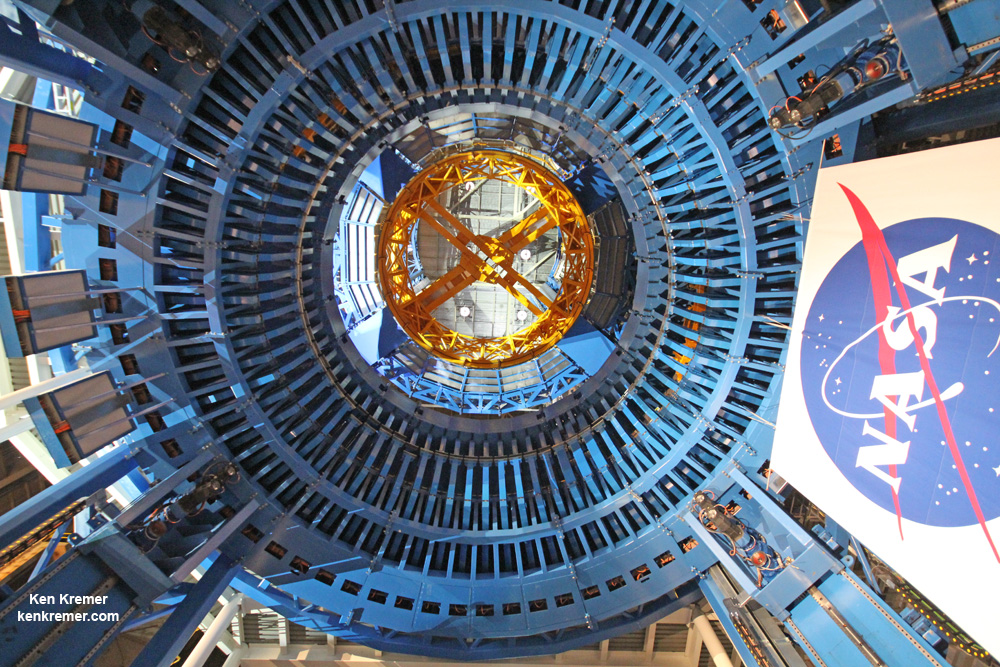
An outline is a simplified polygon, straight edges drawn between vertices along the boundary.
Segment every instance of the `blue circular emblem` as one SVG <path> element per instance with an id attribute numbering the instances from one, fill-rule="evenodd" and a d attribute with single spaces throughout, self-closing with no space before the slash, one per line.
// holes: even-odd
<path id="1" fill-rule="evenodd" d="M 934 526 L 962 526 L 978 524 L 977 505 L 986 522 L 1000 515 L 1000 362 L 1000 235 L 982 226 L 955 219 L 925 218 L 898 223 L 879 231 L 870 226 L 863 241 L 851 248 L 836 264 L 821 284 L 810 309 L 802 340 L 801 376 L 807 411 L 823 447 L 847 480 L 870 500 L 908 520 Z"/>

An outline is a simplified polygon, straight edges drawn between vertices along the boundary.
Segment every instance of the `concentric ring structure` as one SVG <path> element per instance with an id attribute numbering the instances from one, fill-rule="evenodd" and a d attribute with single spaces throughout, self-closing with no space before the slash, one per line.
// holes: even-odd
<path id="1" fill-rule="evenodd" d="M 729 60 L 739 42 L 709 31 L 696 13 L 669 3 L 510 2 L 499 8 L 469 2 L 443 11 L 440 3 L 417 0 L 369 13 L 364 4 L 281 2 L 246 30 L 204 88 L 171 159 L 156 213 L 156 245 L 179 261 L 157 267 L 166 342 L 207 432 L 226 449 L 273 511 L 262 530 L 294 555 L 336 576 L 331 584 L 288 574 L 288 565 L 265 551 L 246 560 L 245 567 L 326 611 L 325 622 L 357 634 L 372 645 L 480 656 L 501 655 L 514 644 L 522 654 L 591 643 L 669 610 L 697 587 L 669 520 L 717 467 L 738 456 L 749 469 L 760 467 L 746 441 L 777 371 L 791 305 L 799 256 L 795 168 L 772 142 L 762 107 Z M 491 418 L 432 409 L 395 389 L 361 360 L 333 303 L 333 228 L 362 171 L 381 153 L 396 147 L 416 163 L 434 148 L 510 134 L 512 128 L 569 174 L 590 161 L 612 182 L 635 243 L 634 293 L 615 334 L 614 352 L 590 379 L 545 408 Z M 640 583 L 633 572 L 645 566 L 653 575 Z"/>
<path id="2" fill-rule="evenodd" d="M 222 64 L 181 108 L 180 125 L 152 201 L 147 252 L 162 327 L 150 337 L 172 368 L 150 382 L 193 410 L 195 427 L 183 422 L 153 435 L 186 453 L 208 446 L 239 464 L 246 492 L 265 503 L 230 555 L 286 596 L 294 620 L 380 648 L 464 659 L 558 652 L 626 632 L 696 599 L 700 557 L 679 514 L 708 479 L 733 460 L 754 475 L 766 458 L 747 443 L 769 443 L 775 381 L 779 377 L 800 261 L 801 208 L 810 189 L 810 166 L 775 143 L 762 102 L 740 63 L 753 56 L 747 38 L 713 13 L 715 3 L 514 0 L 501 3 L 286 0 L 256 14 L 233 2 L 228 17 L 238 32 L 221 55 Z M 599 236 L 591 306 L 612 304 L 593 328 L 607 344 L 601 358 L 573 358 L 539 357 L 539 380 L 526 389 L 492 369 L 497 407 L 472 409 L 466 370 L 445 369 L 437 380 L 417 368 L 403 385 L 403 363 L 367 362 L 350 337 L 366 314 L 346 316 L 339 275 L 345 266 L 341 221 L 351 217 L 366 168 L 390 155 L 420 171 L 438 150 L 464 151 L 478 144 L 545 159 L 567 185 L 586 177 L 603 188 L 596 199 L 612 208 L 585 211 Z"/>
<path id="3" fill-rule="evenodd" d="M 593 237 L 580 205 L 556 175 L 531 159 L 503 151 L 475 150 L 443 158 L 422 171 L 401 190 L 380 225 L 378 248 L 379 282 L 387 306 L 407 335 L 436 356 L 463 365 L 482 367 L 508 366 L 534 359 L 561 339 L 581 313 L 590 295 L 593 270 Z M 500 285 L 538 319 L 504 336 L 482 337 L 460 333 L 439 322 L 433 315 L 434 310 L 477 281 Z M 475 188 L 488 181 L 512 184 L 536 200 L 535 208 L 494 237 L 476 234 L 438 201 L 443 194 L 460 187 Z M 415 228 L 422 220 L 461 252 L 457 265 L 417 292 L 409 266 L 414 260 Z M 554 295 L 548 294 L 514 270 L 514 256 L 553 228 L 559 231 L 560 287 Z"/>

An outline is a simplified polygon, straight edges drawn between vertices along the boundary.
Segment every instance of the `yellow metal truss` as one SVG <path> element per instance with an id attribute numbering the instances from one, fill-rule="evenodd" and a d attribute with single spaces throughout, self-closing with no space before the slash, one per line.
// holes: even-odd
<path id="1" fill-rule="evenodd" d="M 510 366 L 532 359 L 557 343 L 581 313 L 589 295 L 593 276 L 594 242 L 590 226 L 578 202 L 554 173 L 535 161 L 521 155 L 487 149 L 459 153 L 440 160 L 417 175 L 399 194 L 380 224 L 378 250 L 379 283 L 388 307 L 406 333 L 417 343 L 440 358 L 466 366 L 483 368 Z M 510 335 L 491 338 L 479 338 L 458 333 L 434 319 L 432 312 L 478 280 L 500 285 L 538 318 L 534 322 Z M 495 238 L 475 234 L 440 203 L 439 197 L 453 187 L 485 180 L 505 181 L 526 191 L 542 204 L 537 210 Z M 460 251 L 460 263 L 419 292 L 415 291 L 408 268 L 407 258 L 416 222 L 424 222 Z M 514 258 L 521 249 L 556 227 L 560 228 L 565 269 L 560 290 L 552 299 L 512 268 Z"/>

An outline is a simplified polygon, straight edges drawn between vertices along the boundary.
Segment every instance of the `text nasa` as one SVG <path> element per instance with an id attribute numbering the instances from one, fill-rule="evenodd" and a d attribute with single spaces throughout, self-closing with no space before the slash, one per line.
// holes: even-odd
<path id="1" fill-rule="evenodd" d="M 887 315 L 881 326 L 881 333 L 888 345 L 897 352 L 906 349 L 916 341 L 908 320 L 911 316 L 917 330 L 925 355 L 930 360 L 937 335 L 937 316 L 930 306 L 942 306 L 946 288 L 934 288 L 939 268 L 949 273 L 952 256 L 957 242 L 957 235 L 948 241 L 902 257 L 897 264 L 898 273 L 903 284 L 924 294 L 931 299 L 903 314 L 897 306 L 889 306 Z M 910 431 L 914 430 L 918 409 L 934 404 L 934 398 L 924 401 L 925 378 L 923 371 L 874 376 L 870 398 L 878 401 L 904 423 Z M 881 444 L 860 446 L 855 465 L 869 472 L 898 492 L 902 477 L 888 474 L 881 466 L 900 465 L 906 462 L 911 441 L 901 441 L 874 428 L 865 419 L 862 435 L 876 438 Z M 956 383 L 942 393 L 942 398 L 952 398 L 962 392 L 963 383 Z M 894 329 L 892 324 L 898 319 L 900 324 Z M 923 273 L 923 280 L 915 279 Z"/>

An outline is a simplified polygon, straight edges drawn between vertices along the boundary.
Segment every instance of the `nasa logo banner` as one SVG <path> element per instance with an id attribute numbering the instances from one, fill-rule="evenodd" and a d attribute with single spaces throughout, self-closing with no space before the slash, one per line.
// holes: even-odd
<path id="1" fill-rule="evenodd" d="M 1000 515 L 1000 267 L 1000 210 L 995 199 L 1000 140 L 990 140 L 820 170 L 812 209 L 778 415 L 771 467 L 901 574 L 992 653 L 1000 652 Z"/>

